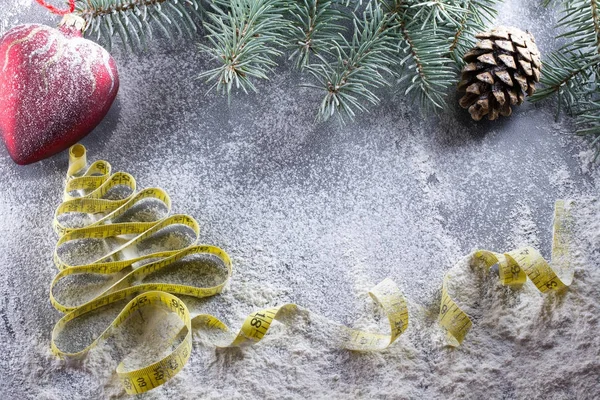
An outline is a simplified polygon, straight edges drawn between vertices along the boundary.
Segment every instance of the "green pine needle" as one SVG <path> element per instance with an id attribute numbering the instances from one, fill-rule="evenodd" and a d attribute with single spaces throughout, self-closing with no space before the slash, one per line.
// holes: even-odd
<path id="1" fill-rule="evenodd" d="M 488 30 L 490 23 L 494 21 L 497 15 L 496 6 L 500 0 L 466 0 L 463 5 L 462 9 L 463 11 L 456 30 L 450 44 L 450 54 L 459 69 L 465 64 L 461 57 L 475 45 L 475 34 Z"/>
<path id="2" fill-rule="evenodd" d="M 336 61 L 332 63 L 326 62 L 307 66 L 307 70 L 319 81 L 319 86 L 307 85 L 324 91 L 325 95 L 318 110 L 317 119 L 324 121 L 335 115 L 342 123 L 348 117 L 353 118 L 357 111 L 366 111 L 365 103 L 377 104 L 379 99 L 372 90 L 390 83 L 383 74 L 391 76 L 392 72 L 389 66 L 394 62 L 391 51 L 394 47 L 393 37 L 390 33 L 391 29 L 390 20 L 380 8 L 370 5 L 361 17 L 354 17 L 354 34 L 349 42 L 341 35 L 332 41 L 333 47 L 332 51 L 336 53 Z"/>
<path id="3" fill-rule="evenodd" d="M 557 117 L 563 109 L 569 114 L 576 116 L 577 134 L 590 137 L 593 146 L 597 146 L 596 159 L 600 153 L 600 102 L 599 78 L 600 68 L 600 0 L 565 0 L 563 4 L 562 17 L 557 26 L 564 31 L 559 37 L 565 39 L 566 43 L 562 48 L 548 56 L 544 61 L 542 78 L 541 79 L 542 89 L 538 91 L 529 99 L 534 102 L 546 99 L 554 95 L 557 95 Z M 545 0 L 545 5 L 552 2 Z"/>
<path id="4" fill-rule="evenodd" d="M 167 38 L 173 38 L 174 33 L 180 36 L 186 35 L 193 38 L 199 30 L 193 18 L 201 14 L 201 0 L 76 0 L 75 14 L 81 16 L 86 22 L 85 34 L 90 35 L 95 35 L 97 40 L 103 40 L 109 48 L 112 47 L 112 38 L 115 34 L 119 36 L 123 45 L 134 50 L 146 49 L 147 38 L 153 38 L 153 27 L 159 29 Z"/>
<path id="5" fill-rule="evenodd" d="M 345 27 L 340 23 L 349 17 L 331 0 L 305 0 L 289 2 L 286 13 L 286 19 L 291 20 L 291 28 L 286 34 L 286 47 L 291 53 L 289 57 L 297 68 L 304 68 L 312 62 L 315 55 L 334 56 L 331 44 L 338 38 L 338 34 L 345 31 Z"/>
<path id="6" fill-rule="evenodd" d="M 315 80 L 307 85 L 325 93 L 317 112 L 318 120 L 326 120 L 334 116 L 341 121 L 354 118 L 356 114 L 378 104 L 381 87 L 392 87 L 396 91 L 417 101 L 425 110 L 439 110 L 445 107 L 451 86 L 455 84 L 461 56 L 473 43 L 472 36 L 494 18 L 496 0 L 184 0 L 77 0 L 77 13 L 86 19 L 89 32 L 111 41 L 114 35 L 119 35 L 122 42 L 133 48 L 144 48 L 146 39 L 157 29 L 167 36 L 194 35 L 197 30 L 193 13 L 199 13 L 207 39 L 198 47 L 213 60 L 214 66 L 198 75 L 211 84 L 210 88 L 231 97 L 234 91 L 257 91 L 256 81 L 272 77 L 276 64 L 287 59 L 297 68 L 306 72 Z"/>
<path id="7" fill-rule="evenodd" d="M 219 65 L 212 69 L 203 72 L 197 77 L 213 83 L 212 87 L 225 94 L 230 98 L 233 89 L 242 89 L 246 94 L 249 90 L 257 91 L 252 79 L 268 79 L 276 63 L 274 59 L 282 54 L 281 48 L 285 45 L 283 32 L 287 30 L 289 25 L 282 15 L 281 2 L 272 0 L 233 0 L 228 3 L 228 8 L 224 9 L 218 5 L 214 5 L 213 10 L 206 13 L 208 18 L 204 25 L 208 33 L 207 38 L 211 45 L 199 44 L 199 49 L 214 59 Z"/>
<path id="8" fill-rule="evenodd" d="M 443 7 L 448 8 L 441 2 L 420 2 L 416 1 L 409 7 L 396 7 L 397 12 L 392 13 L 396 21 L 396 34 L 398 42 L 398 60 L 395 71 L 398 77 L 396 85 L 400 87 L 404 96 L 414 96 L 422 108 L 429 110 L 444 109 L 446 103 L 445 99 L 449 88 L 455 81 L 456 75 L 448 49 L 448 42 L 457 24 L 460 13 L 441 14 L 438 8 Z"/>
<path id="9" fill-rule="evenodd" d="M 379 98 L 375 91 L 381 87 L 392 86 L 404 95 L 413 98 L 425 109 L 439 110 L 446 106 L 449 89 L 456 81 L 457 60 L 472 42 L 469 37 L 495 16 L 494 6 L 498 0 L 376 0 L 352 2 L 345 0 L 261 0 L 259 4 L 270 4 L 277 13 L 277 24 L 261 26 L 264 34 L 244 37 L 244 55 L 240 54 L 241 48 L 234 50 L 238 38 L 230 27 L 243 25 L 246 14 L 229 12 L 244 2 L 220 0 L 221 13 L 210 12 L 208 29 L 210 45 L 202 45 L 201 49 L 211 55 L 220 65 L 200 75 L 213 83 L 212 87 L 230 95 L 232 88 L 256 90 L 251 78 L 267 79 L 284 51 L 297 68 L 307 71 L 316 81 L 305 85 L 325 93 L 317 112 L 317 120 L 326 120 L 335 116 L 340 122 L 354 118 L 357 113 L 367 111 L 369 105 L 378 105 Z M 238 67 L 242 57 L 246 62 L 244 71 Z M 250 46 L 254 41 L 260 45 Z"/>

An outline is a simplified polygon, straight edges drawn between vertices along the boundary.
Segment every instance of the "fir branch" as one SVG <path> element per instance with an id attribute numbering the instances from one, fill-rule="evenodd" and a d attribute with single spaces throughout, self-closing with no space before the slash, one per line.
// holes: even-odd
<path id="1" fill-rule="evenodd" d="M 600 56 L 595 59 L 593 66 L 588 67 L 589 70 L 586 81 L 581 83 L 578 87 L 577 100 L 576 122 L 577 130 L 575 134 L 591 138 L 591 145 L 596 147 L 596 152 L 593 161 L 597 160 L 600 154 L 600 80 Z"/>
<path id="2" fill-rule="evenodd" d="M 591 137 L 591 146 L 595 146 L 596 150 L 593 161 L 596 161 L 600 155 L 600 101 L 591 101 L 587 107 L 580 112 L 576 121 L 578 135 L 583 136 Z"/>
<path id="3" fill-rule="evenodd" d="M 530 98 L 532 102 L 543 100 L 557 93 L 557 118 L 563 107 L 569 114 L 576 115 L 577 135 L 592 136 L 592 145 L 599 146 L 594 159 L 600 154 L 600 81 L 599 77 L 600 67 L 600 0 L 568 0 L 563 2 L 563 16 L 557 26 L 566 31 L 558 37 L 567 40 L 566 44 L 547 58 L 544 63 L 544 72 L 541 79 L 543 87 Z M 545 5 L 552 2 L 545 0 Z"/>
<path id="4" fill-rule="evenodd" d="M 430 28 L 437 33 L 440 28 L 450 26 L 458 26 L 461 19 L 466 10 L 460 5 L 461 1 L 451 0 L 422 0 L 420 1 L 407 1 L 399 2 L 409 6 L 404 8 L 405 12 L 412 10 L 411 17 L 412 21 L 418 21 L 422 29 Z"/>
<path id="5" fill-rule="evenodd" d="M 464 62 L 461 57 L 475 45 L 475 35 L 480 32 L 485 31 L 489 25 L 497 17 L 497 11 L 495 7 L 498 3 L 498 0 L 465 0 L 463 7 L 463 12 L 454 35 L 451 42 L 449 49 L 452 58 L 459 68 L 463 67 Z"/>
<path id="6" fill-rule="evenodd" d="M 458 7 L 453 5 L 457 1 L 425 1 L 421 0 L 403 1 L 395 0 L 392 15 L 396 17 L 400 60 L 396 72 L 400 78 L 397 82 L 404 90 L 404 95 L 414 95 L 423 109 L 439 110 L 445 108 L 445 100 L 449 87 L 456 81 L 455 69 L 449 56 L 448 43 L 460 21 L 463 11 Z"/>
<path id="7" fill-rule="evenodd" d="M 405 83 L 404 95 L 414 94 L 421 107 L 428 109 L 444 109 L 444 100 L 448 87 L 454 83 L 455 77 L 455 70 L 450 64 L 451 60 L 446 55 L 447 50 L 444 36 L 432 28 L 428 33 L 423 33 L 423 27 L 418 23 L 418 19 L 409 14 L 410 9 L 406 12 L 399 15 L 401 40 L 400 45 L 400 54 L 404 56 L 399 63 L 400 68 L 397 72 L 401 78 L 396 82 L 401 85 Z"/>
<path id="8" fill-rule="evenodd" d="M 572 114 L 577 106 L 581 93 L 582 88 L 586 86 L 590 81 L 594 66 L 598 65 L 600 57 L 596 56 L 588 57 L 587 58 L 583 55 L 578 56 L 568 53 L 555 52 L 549 55 L 545 61 L 544 70 L 540 82 L 543 88 L 537 91 L 528 99 L 532 102 L 543 100 L 556 93 L 558 96 L 558 108 L 557 115 L 560 114 L 561 108 L 565 108 L 568 114 Z"/>
<path id="9" fill-rule="evenodd" d="M 97 40 L 104 39 L 108 47 L 112 47 L 112 38 L 115 34 L 119 35 L 123 44 L 133 49 L 146 48 L 146 37 L 153 38 L 152 25 L 157 26 L 168 38 L 173 38 L 173 31 L 177 31 L 179 35 L 183 35 L 182 26 L 189 37 L 193 37 L 198 29 L 193 17 L 201 11 L 201 0 L 77 0 L 75 13 L 83 18 L 86 22 L 85 34 L 96 35 Z"/>
<path id="10" fill-rule="evenodd" d="M 444 109 L 445 100 L 449 87 L 456 81 L 455 72 L 449 54 L 448 45 L 464 14 L 461 1 L 449 0 L 382 0 L 369 2 L 362 19 L 355 16 L 355 28 L 352 44 L 343 43 L 335 47 L 339 55 L 337 64 L 310 65 L 309 69 L 327 92 L 319 108 L 318 119 L 325 120 L 337 113 L 340 120 L 354 117 L 357 111 L 366 111 L 365 103 L 378 104 L 379 98 L 372 92 L 375 88 L 392 84 L 392 77 L 396 77 L 396 86 L 402 89 L 403 95 L 414 96 L 421 106 L 427 109 Z M 351 53 L 354 46 L 369 55 L 369 64 L 361 63 L 362 71 L 358 73 L 349 74 L 348 71 L 355 71 L 351 59 L 358 54 Z"/>
<path id="11" fill-rule="evenodd" d="M 267 79 L 276 64 L 274 59 L 282 54 L 281 48 L 285 45 L 283 33 L 289 28 L 289 23 L 282 17 L 282 3 L 276 0 L 230 0 L 228 9 L 224 9 L 217 5 L 213 6 L 213 11 L 207 12 L 208 19 L 203 26 L 209 33 L 207 37 L 211 45 L 199 44 L 200 50 L 221 64 L 217 67 L 203 72 L 197 77 L 214 83 L 211 89 L 215 88 L 230 97 L 233 88 L 241 89 L 247 94 L 248 90 L 257 91 L 252 78 Z"/>
<path id="12" fill-rule="evenodd" d="M 564 17 L 559 21 L 558 28 L 567 28 L 566 32 L 559 36 L 569 40 L 567 44 L 560 49 L 570 52 L 580 52 L 578 51 L 600 53 L 600 3 L 596 0 L 578 0 L 574 1 L 566 1 L 564 4 Z"/>
<path id="13" fill-rule="evenodd" d="M 559 50 L 551 54 L 544 63 L 544 71 L 541 81 L 543 88 L 529 98 L 534 102 L 542 100 L 556 93 L 559 95 L 559 109 L 564 106 L 569 113 L 573 112 L 573 106 L 577 104 L 577 88 L 586 82 L 593 73 L 592 69 L 600 62 L 600 22 L 599 10 L 600 4 L 599 0 L 569 0 L 564 2 L 563 17 L 557 26 L 566 30 L 561 36 L 569 41 Z"/>
<path id="14" fill-rule="evenodd" d="M 306 85 L 326 92 L 318 111 L 317 119 L 324 121 L 335 115 L 341 123 L 346 117 L 354 118 L 356 111 L 366 111 L 367 109 L 361 101 L 373 104 L 377 104 L 380 100 L 372 90 L 390 83 L 382 74 L 392 75 L 389 65 L 394 62 L 390 49 L 394 48 L 393 37 L 390 33 L 389 17 L 384 14 L 382 9 L 375 5 L 370 4 L 361 16 L 355 15 L 353 22 L 354 32 L 350 43 L 341 35 L 333 43 L 337 59 L 336 63 L 322 63 L 308 66 L 307 70 L 319 81 L 320 85 Z"/>
<path id="15" fill-rule="evenodd" d="M 310 86 L 326 92 L 316 117 L 323 121 L 335 115 L 341 120 L 354 117 L 357 111 L 367 111 L 367 105 L 380 102 L 374 89 L 395 84 L 408 96 L 414 96 L 424 108 L 443 109 L 449 87 L 456 82 L 455 69 L 450 53 L 462 51 L 463 38 L 476 23 L 472 23 L 471 17 L 478 17 L 480 22 L 494 14 L 492 6 L 498 0 L 371 0 L 350 5 L 349 0 L 258 0 L 258 4 L 271 6 L 273 10 L 278 10 L 273 17 L 257 17 L 255 22 L 258 34 L 246 35 L 244 29 L 252 1 L 248 0 L 218 0 L 221 6 L 209 13 L 209 22 L 205 23 L 210 44 L 200 47 L 221 65 L 200 75 L 213 82 L 213 86 L 229 95 L 235 86 L 245 91 L 256 90 L 250 78 L 267 79 L 276 64 L 276 59 L 287 49 L 295 66 L 309 72 L 319 83 Z M 353 21 L 348 37 L 345 20 L 349 17 Z M 243 3 L 246 11 L 237 13 Z M 451 51 L 450 47 L 453 40 L 457 41 Z"/>
<path id="16" fill-rule="evenodd" d="M 305 68 L 311 61 L 311 55 L 315 55 L 319 54 L 324 55 L 333 56 L 331 45 L 338 37 L 338 33 L 345 31 L 345 27 L 339 23 L 347 17 L 337 6 L 333 0 L 302 0 L 300 1 L 293 1 L 290 3 L 285 17 L 291 21 L 291 28 L 286 39 L 289 43 L 286 47 L 293 51 L 288 59 L 293 61 L 296 68 Z"/>

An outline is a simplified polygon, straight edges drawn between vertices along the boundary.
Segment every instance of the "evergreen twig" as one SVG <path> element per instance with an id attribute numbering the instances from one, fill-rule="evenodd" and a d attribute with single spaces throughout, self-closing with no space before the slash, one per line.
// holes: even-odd
<path id="1" fill-rule="evenodd" d="M 248 43 L 261 40 L 263 45 L 249 49 L 246 53 L 269 54 L 269 57 L 258 57 L 247 72 L 257 68 L 255 77 L 265 78 L 275 64 L 279 51 L 288 50 L 296 67 L 307 70 L 316 80 L 316 84 L 305 85 L 324 91 L 325 95 L 318 110 L 317 119 L 325 120 L 335 115 L 342 121 L 355 116 L 358 111 L 367 111 L 367 104 L 377 104 L 379 99 L 374 90 L 384 86 L 396 86 L 405 95 L 414 96 L 421 106 L 428 109 L 441 109 L 445 107 L 448 88 L 456 82 L 456 64 L 451 57 L 460 57 L 468 42 L 466 38 L 495 15 L 493 6 L 498 0 L 375 0 L 352 2 L 345 0 L 270 0 L 290 23 L 277 32 L 284 38 L 285 46 L 279 47 L 280 41 L 271 41 L 262 37 L 248 37 Z M 234 40 L 225 24 L 215 24 L 212 28 L 210 38 L 215 49 L 219 47 L 220 63 L 226 60 L 224 49 L 233 46 Z M 353 22 L 348 33 L 345 28 L 344 22 L 349 17 Z M 216 69 L 202 75 L 215 77 Z M 221 78 L 222 85 L 228 81 Z M 249 78 L 245 83 L 250 88 Z M 232 15 L 231 24 L 236 17 Z M 231 87 L 225 91 L 231 93 Z"/>
<path id="2" fill-rule="evenodd" d="M 219 66 L 203 72 L 197 77 L 214 83 L 212 87 L 228 95 L 229 100 L 233 88 L 242 89 L 247 94 L 248 90 L 257 91 L 251 78 L 269 79 L 269 74 L 277 64 L 274 59 L 282 54 L 281 48 L 285 46 L 283 32 L 289 29 L 288 23 L 282 16 L 282 3 L 276 0 L 230 0 L 227 10 L 218 5 L 213 5 L 213 10 L 207 12 L 208 20 L 204 23 L 204 27 L 209 33 L 207 37 L 211 45 L 200 44 L 199 49 L 216 60 Z"/>
<path id="3" fill-rule="evenodd" d="M 385 15 L 380 7 L 369 5 L 361 17 L 357 16 L 353 19 L 354 33 L 349 43 L 341 34 L 333 43 L 337 59 L 335 63 L 329 63 L 325 62 L 308 66 L 308 71 L 316 78 L 320 85 L 306 85 L 326 92 L 319 108 L 317 118 L 324 121 L 335 115 L 342 121 L 348 116 L 353 118 L 356 110 L 365 112 L 366 108 L 360 99 L 372 104 L 377 104 L 379 99 L 372 90 L 390 83 L 382 74 L 393 75 L 389 65 L 393 63 L 392 50 L 394 48 L 393 37 L 390 33 L 390 17 Z"/>
<path id="4" fill-rule="evenodd" d="M 452 58 L 456 63 L 458 67 L 462 67 L 464 63 L 461 56 L 471 49 L 475 43 L 474 37 L 478 33 L 486 30 L 491 22 L 496 18 L 497 14 L 496 6 L 499 0 L 465 0 L 463 7 L 462 16 L 459 21 L 458 26 L 450 44 L 450 51 Z"/>
<path id="5" fill-rule="evenodd" d="M 112 47 L 112 38 L 115 34 L 119 35 L 123 44 L 133 49 L 141 49 L 146 47 L 146 37 L 153 37 L 152 25 L 158 27 L 167 37 L 172 38 L 175 30 L 180 36 L 185 34 L 192 38 L 199 29 L 193 19 L 202 11 L 201 0 L 77 0 L 75 13 L 83 18 L 86 22 L 86 34 L 96 35 L 97 40 L 104 39 L 108 47 Z"/>
<path id="6" fill-rule="evenodd" d="M 397 1 L 392 14 L 397 19 L 397 29 L 399 48 L 399 60 L 396 72 L 399 77 L 398 83 L 404 90 L 404 95 L 413 94 L 423 109 L 444 109 L 445 105 L 444 99 L 450 86 L 454 83 L 456 78 L 455 69 L 449 56 L 448 43 L 461 15 L 460 10 L 449 3 L 438 1 Z"/>
<path id="7" fill-rule="evenodd" d="M 338 37 L 338 33 L 345 31 L 345 27 L 340 23 L 348 17 L 337 6 L 333 0 L 305 0 L 301 1 L 292 1 L 289 5 L 286 16 L 291 22 L 291 28 L 285 39 L 288 43 L 287 48 L 293 52 L 289 57 L 297 68 L 303 68 L 310 64 L 313 55 L 320 55 L 334 56 L 331 45 Z"/>
<path id="8" fill-rule="evenodd" d="M 212 58 L 217 65 L 198 76 L 212 83 L 211 88 L 231 96 L 235 90 L 256 91 L 255 80 L 268 78 L 285 52 L 296 67 L 306 71 L 317 80 L 310 86 L 326 92 L 318 111 L 318 119 L 325 120 L 336 114 L 342 121 L 379 102 L 375 89 L 392 85 L 405 96 L 413 96 L 424 109 L 444 109 L 449 88 L 456 82 L 456 71 L 463 53 L 471 46 L 474 33 L 484 28 L 495 15 L 494 7 L 498 0 L 181 0 L 77 0 L 77 12 L 88 22 L 88 30 L 108 39 L 117 34 L 132 47 L 144 47 L 144 37 L 152 34 L 152 26 L 156 26 L 169 36 L 176 30 L 194 33 L 197 28 L 192 17 L 194 11 L 202 12 L 202 22 L 208 40 L 200 45 L 200 50 Z"/>
<path id="9" fill-rule="evenodd" d="M 544 72 L 541 79 L 543 87 L 529 99 L 534 102 L 546 99 L 556 93 L 558 100 L 557 117 L 563 108 L 569 114 L 576 116 L 577 134 L 585 136 L 592 136 L 592 145 L 598 145 L 600 140 L 600 110 L 598 106 L 600 99 L 599 77 L 600 67 L 600 0 L 564 0 L 563 5 L 563 16 L 557 26 L 565 31 L 558 37 L 566 39 L 566 43 L 557 51 L 548 56 L 544 63 Z M 597 146 L 596 159 L 600 153 L 600 146 Z M 552 1 L 545 1 L 544 4 L 548 4 Z"/>

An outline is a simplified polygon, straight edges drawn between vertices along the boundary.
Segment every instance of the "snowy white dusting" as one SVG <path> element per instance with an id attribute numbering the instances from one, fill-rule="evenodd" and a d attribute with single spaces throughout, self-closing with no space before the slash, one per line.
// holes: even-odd
<path id="1" fill-rule="evenodd" d="M 384 103 L 348 126 L 313 123 L 318 94 L 299 85 L 309 79 L 282 66 L 270 82 L 258 84 L 260 93 L 233 97 L 231 105 L 192 77 L 210 65 L 189 42 L 170 47 L 158 40 L 144 55 L 126 54 L 118 45 L 111 51 L 119 67 L 122 88 L 106 120 L 84 140 L 89 160 L 106 159 L 117 169 L 133 174 L 140 187 L 163 187 L 172 198 L 173 212 L 193 215 L 201 225 L 200 242 L 222 247 L 233 257 L 233 278 L 223 294 L 207 300 L 184 299 L 193 313 L 212 313 L 236 329 L 250 311 L 293 301 L 308 310 L 274 325 L 261 344 L 243 349 L 216 349 L 207 338 L 195 335 L 191 360 L 179 375 L 140 399 L 460 399 L 596 399 L 600 391 L 600 169 L 586 143 L 575 137 L 569 119 L 554 122 L 554 104 L 523 104 L 504 121 L 475 123 L 458 107 L 440 118 L 424 117 L 405 98 L 384 95 Z M 54 209 L 61 201 L 68 156 L 64 153 L 27 167 L 15 166 L 4 149 L 0 149 L 0 341 L 2 345 L 0 399 L 110 399 L 128 398 L 114 373 L 119 360 L 133 367 L 141 358 L 161 356 L 160 336 L 177 330 L 176 322 L 159 313 L 142 314 L 79 362 L 63 362 L 50 354 L 50 333 L 60 315 L 49 303 L 49 285 L 56 272 L 51 258 L 57 238 L 51 226 Z M 503 288 L 492 274 L 464 274 L 469 283 L 463 290 L 474 325 L 463 345 L 456 349 L 445 346 L 443 333 L 436 323 L 443 273 L 477 247 L 501 252 L 525 245 L 534 246 L 550 259 L 553 205 L 557 198 L 575 199 L 572 243 L 573 285 L 562 295 L 541 295 L 529 282 L 520 289 Z M 337 348 L 325 325 L 331 321 L 369 330 L 385 329 L 385 320 L 367 295 L 368 289 L 386 277 L 393 279 L 408 299 L 411 322 L 407 331 L 387 350 L 375 353 L 354 353 Z M 500 6 L 500 21 L 532 31 L 543 55 L 554 47 L 554 11 L 541 8 L 538 1 L 509 1 Z M 20 23 L 57 23 L 31 0 L 10 0 L 0 8 L 0 33 Z M 108 313 L 71 332 L 73 349 L 111 320 Z M 210 265 L 199 262 L 195 279 L 209 281 Z"/>

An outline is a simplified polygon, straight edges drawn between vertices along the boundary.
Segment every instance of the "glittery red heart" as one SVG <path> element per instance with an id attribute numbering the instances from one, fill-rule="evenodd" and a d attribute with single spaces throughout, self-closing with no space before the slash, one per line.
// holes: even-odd
<path id="1" fill-rule="evenodd" d="M 10 30 L 0 38 L 0 132 L 10 155 L 17 164 L 28 164 L 43 159 L 70 147 L 94 129 L 106 115 L 118 91 L 119 79 L 115 61 L 105 49 L 93 42 L 81 37 L 81 33 L 73 27 L 63 27 L 56 29 L 41 25 L 32 24 L 18 26 Z"/>

